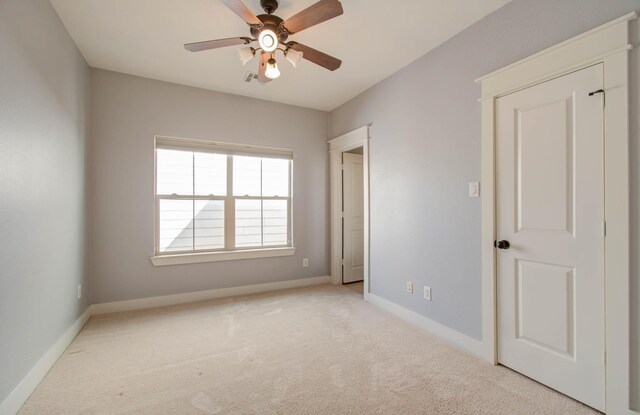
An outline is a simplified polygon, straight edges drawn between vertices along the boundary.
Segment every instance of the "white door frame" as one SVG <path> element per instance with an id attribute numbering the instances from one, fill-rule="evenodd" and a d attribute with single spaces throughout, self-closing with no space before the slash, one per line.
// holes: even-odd
<path id="1" fill-rule="evenodd" d="M 613 414 L 632 414 L 630 407 L 630 326 L 630 271 L 629 136 L 628 55 L 637 39 L 630 40 L 629 22 L 637 18 L 637 13 L 633 12 L 476 80 L 482 87 L 481 109 L 482 117 L 482 179 L 483 185 L 482 208 L 483 342 L 485 359 L 497 365 L 497 350 L 496 255 L 493 243 L 496 237 L 495 152 L 495 100 L 499 97 L 598 63 L 604 65 L 604 85 L 606 104 L 604 109 L 605 125 L 605 210 L 606 228 L 605 251 L 605 344 L 606 412 Z"/>
<path id="2" fill-rule="evenodd" d="M 342 153 L 361 147 L 363 148 L 364 227 L 364 297 L 367 301 L 370 293 L 369 286 L 369 277 L 370 223 L 370 201 L 369 156 L 369 124 L 351 132 L 328 141 L 330 158 L 331 216 L 331 279 L 333 284 L 342 284 L 342 246 L 343 242 L 342 227 L 342 199 L 343 195 L 342 174 Z"/>

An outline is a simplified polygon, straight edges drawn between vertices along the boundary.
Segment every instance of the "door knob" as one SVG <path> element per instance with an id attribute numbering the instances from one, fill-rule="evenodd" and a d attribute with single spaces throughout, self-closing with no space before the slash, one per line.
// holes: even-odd
<path id="1" fill-rule="evenodd" d="M 508 249 L 510 248 L 510 244 L 509 241 L 505 240 L 502 240 L 498 241 L 494 241 L 494 247 L 498 248 L 499 249 Z"/>

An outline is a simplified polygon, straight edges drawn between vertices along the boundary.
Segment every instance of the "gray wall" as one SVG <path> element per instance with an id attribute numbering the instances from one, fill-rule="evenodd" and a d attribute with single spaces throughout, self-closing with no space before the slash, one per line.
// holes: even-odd
<path id="1" fill-rule="evenodd" d="M 86 293 L 88 288 L 86 278 L 86 244 L 85 183 L 90 115 L 90 70 L 48 1 L 1 0 L 0 8 L 0 403 L 4 400 L 43 355 L 88 306 L 88 295 L 78 301 L 76 293 L 77 284 L 82 284 Z"/>
<path id="2" fill-rule="evenodd" d="M 328 274 L 327 177 L 327 113 L 183 86 L 100 70 L 92 70 L 92 138 L 93 142 L 91 210 L 92 217 L 91 262 L 92 301 L 96 303 L 311 277 Z M 288 257 L 156 267 L 151 264 L 149 257 L 153 254 L 154 216 L 153 169 L 154 137 L 160 135 L 289 148 L 294 149 L 294 228 L 295 257 Z M 303 257 L 309 257 L 310 267 L 302 268 Z"/>
<path id="3" fill-rule="evenodd" d="M 481 200 L 467 198 L 467 182 L 479 180 L 481 159 L 479 87 L 472 81 L 478 77 L 629 12 L 640 9 L 640 0 L 514 0 L 436 49 L 332 112 L 330 116 L 330 136 L 337 136 L 368 123 L 373 123 L 371 145 L 371 254 L 372 292 L 477 339 L 481 339 Z M 640 185 L 638 132 L 639 68 L 639 53 L 634 50 L 631 83 L 632 99 L 633 273 L 633 333 L 634 403 L 638 408 L 640 329 L 638 302 L 640 291 L 639 283 Z M 407 296 L 404 283 L 410 278 L 416 286 L 431 285 L 433 290 L 433 302 L 425 302 L 420 295 Z"/>

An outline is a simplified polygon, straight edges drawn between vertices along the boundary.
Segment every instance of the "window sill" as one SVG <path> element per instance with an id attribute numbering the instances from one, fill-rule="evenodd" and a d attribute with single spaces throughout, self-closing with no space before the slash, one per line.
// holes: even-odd
<path id="1" fill-rule="evenodd" d="M 211 262 L 236 260 L 274 257 L 293 256 L 297 248 L 291 247 L 283 248 L 272 248 L 218 252 L 214 252 L 196 253 L 160 255 L 149 257 L 154 266 L 162 266 Z"/>

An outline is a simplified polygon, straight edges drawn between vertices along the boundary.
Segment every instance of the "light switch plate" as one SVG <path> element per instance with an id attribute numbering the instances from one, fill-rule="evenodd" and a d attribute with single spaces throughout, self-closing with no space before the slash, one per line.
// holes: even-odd
<path id="1" fill-rule="evenodd" d="M 468 185 L 469 197 L 474 198 L 476 198 L 480 196 L 480 183 L 478 182 L 470 182 Z"/>
<path id="2" fill-rule="evenodd" d="M 424 299 L 431 301 L 431 287 L 425 286 L 424 287 Z"/>

